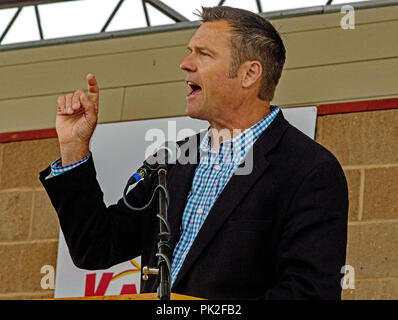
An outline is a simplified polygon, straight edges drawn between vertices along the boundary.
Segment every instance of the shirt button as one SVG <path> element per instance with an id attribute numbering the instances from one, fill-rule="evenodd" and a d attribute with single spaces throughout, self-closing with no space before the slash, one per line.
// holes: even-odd
<path id="1" fill-rule="evenodd" d="M 196 212 L 199 214 L 203 214 L 204 210 L 202 208 L 198 208 Z"/>
<path id="2" fill-rule="evenodd" d="M 217 171 L 221 169 L 221 166 L 217 164 L 214 166 L 215 171 L 216 169 Z"/>

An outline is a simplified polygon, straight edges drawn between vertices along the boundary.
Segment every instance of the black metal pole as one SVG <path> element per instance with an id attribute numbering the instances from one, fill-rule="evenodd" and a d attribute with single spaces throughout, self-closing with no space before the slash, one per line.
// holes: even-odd
<path id="1" fill-rule="evenodd" d="M 101 32 L 106 32 L 106 30 L 109 25 L 118 11 L 122 4 L 123 4 L 124 0 L 120 0 L 112 12 L 105 24 L 101 30 Z"/>
<path id="2" fill-rule="evenodd" d="M 165 193 L 163 190 L 167 190 L 166 177 L 167 173 L 166 166 L 162 166 L 157 170 L 158 174 L 158 182 L 160 186 L 165 187 L 159 191 L 159 208 L 160 224 L 159 226 L 160 230 L 159 235 L 158 254 L 159 262 L 158 267 L 159 269 L 160 281 L 158 289 L 158 296 L 159 300 L 170 300 L 170 290 L 171 292 L 170 283 L 170 279 L 171 277 L 169 268 L 170 266 L 168 261 L 169 253 L 169 245 L 170 235 L 167 224 L 167 201 Z"/>
<path id="3" fill-rule="evenodd" d="M 151 26 L 149 15 L 146 5 L 146 2 L 143 0 L 142 1 L 142 3 L 145 17 L 148 28 L 149 27 Z"/>
<path id="4" fill-rule="evenodd" d="M 44 39 L 41 23 L 40 15 L 37 5 L 34 6 L 35 9 L 36 19 L 39 32 L 40 36 L 41 41 L 42 40 Z"/>
<path id="5" fill-rule="evenodd" d="M 18 9 L 9 23 L 3 33 L 0 38 L 0 43 L 2 42 L 5 37 L 15 21 L 19 15 L 23 7 L 18 7 Z"/>

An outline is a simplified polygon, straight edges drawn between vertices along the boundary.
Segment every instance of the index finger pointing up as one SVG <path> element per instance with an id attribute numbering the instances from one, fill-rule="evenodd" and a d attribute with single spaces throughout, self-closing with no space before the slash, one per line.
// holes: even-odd
<path id="1" fill-rule="evenodd" d="M 99 89 L 98 84 L 94 75 L 90 73 L 88 73 L 86 78 L 88 87 L 88 99 L 92 102 L 97 102 L 99 93 Z"/>

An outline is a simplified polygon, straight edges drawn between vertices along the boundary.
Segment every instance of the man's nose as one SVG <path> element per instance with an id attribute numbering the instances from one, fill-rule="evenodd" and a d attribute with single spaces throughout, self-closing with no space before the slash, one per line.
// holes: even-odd
<path id="1" fill-rule="evenodd" d="M 191 72 L 196 71 L 196 66 L 192 58 L 191 54 L 187 56 L 182 60 L 182 61 L 180 65 L 180 69 L 181 69 L 185 71 L 189 71 Z"/>

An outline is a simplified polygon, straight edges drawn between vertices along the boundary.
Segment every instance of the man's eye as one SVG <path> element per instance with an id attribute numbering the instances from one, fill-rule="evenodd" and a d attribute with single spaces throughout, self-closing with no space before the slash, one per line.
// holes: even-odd
<path id="1" fill-rule="evenodd" d="M 199 53 L 203 56 L 211 56 L 207 53 L 202 51 L 202 52 Z"/>

